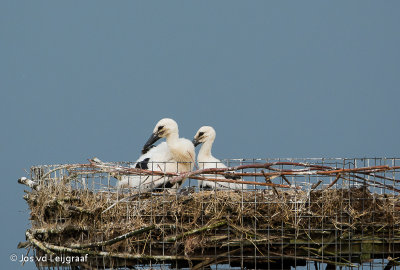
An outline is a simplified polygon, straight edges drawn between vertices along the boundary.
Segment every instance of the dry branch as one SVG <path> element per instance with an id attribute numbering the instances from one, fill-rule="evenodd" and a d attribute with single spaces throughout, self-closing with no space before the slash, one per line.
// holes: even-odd
<path id="1" fill-rule="evenodd" d="M 97 251 L 82 249 L 76 249 L 52 244 L 44 242 L 40 242 L 41 247 L 42 245 L 46 250 L 51 250 L 49 254 L 54 254 L 53 251 L 60 253 L 66 253 L 87 255 L 98 256 L 108 258 L 130 259 L 135 260 L 139 259 L 142 260 L 155 260 L 159 261 L 178 260 L 198 260 L 211 259 L 214 257 L 202 256 L 193 256 L 189 257 L 182 255 L 156 255 L 136 254 L 115 252 Z"/>
<path id="2" fill-rule="evenodd" d="M 30 232 L 28 229 L 26 232 L 26 237 L 28 238 L 29 242 L 36 246 L 40 249 L 46 253 L 51 255 L 55 255 L 55 253 L 53 252 L 48 248 L 41 242 L 34 238 L 34 237 Z"/>
<path id="3" fill-rule="evenodd" d="M 22 177 L 18 179 L 18 183 L 21 184 L 25 185 L 35 190 L 37 190 L 39 188 L 39 184 L 37 182 L 33 181 L 32 180 L 25 177 Z"/>
<path id="4" fill-rule="evenodd" d="M 222 221 L 211 225 L 207 225 L 202 227 L 201 228 L 192 230 L 175 236 L 167 238 L 165 241 L 168 242 L 173 242 L 178 240 L 184 237 L 198 233 L 208 230 L 214 229 L 224 225 L 226 225 L 227 222 L 226 221 Z"/>
<path id="5" fill-rule="evenodd" d="M 349 263 L 343 263 L 329 260 L 325 259 L 321 259 L 308 257 L 301 256 L 285 255 L 274 252 L 270 252 L 271 255 L 280 256 L 281 256 L 284 258 L 299 259 L 309 261 L 324 262 L 322 263 L 330 264 L 338 266 L 352 267 L 356 267 L 356 265 Z"/>
<path id="6" fill-rule="evenodd" d="M 192 270 L 202 269 L 216 262 L 217 261 L 219 261 L 219 263 L 227 261 L 229 256 L 234 254 L 241 250 L 241 248 L 240 248 L 220 254 L 215 258 L 204 260 L 193 267 Z M 224 258 L 223 261 L 218 260 L 221 258 Z"/>
<path id="7" fill-rule="evenodd" d="M 334 185 L 339 179 L 341 175 L 342 174 L 338 173 L 334 181 L 328 185 L 325 189 L 328 189 Z"/>
<path id="8" fill-rule="evenodd" d="M 76 231 L 81 232 L 90 230 L 90 227 L 86 226 L 74 226 L 70 225 L 68 226 L 61 226 L 45 228 L 32 229 L 30 230 L 33 235 L 42 234 L 61 234 L 68 233 Z"/>
<path id="9" fill-rule="evenodd" d="M 198 180 L 205 180 L 213 182 L 225 182 L 239 184 L 244 184 L 260 186 L 266 186 L 284 188 L 293 188 L 293 187 L 286 185 L 271 183 L 273 182 L 268 183 L 264 183 L 252 181 L 237 180 L 229 179 L 213 178 L 197 176 L 191 176 L 190 178 Z"/>
<path id="10" fill-rule="evenodd" d="M 91 210 L 84 209 L 83 207 L 74 206 L 72 205 L 67 205 L 64 201 L 66 200 L 56 200 L 57 204 L 58 204 L 68 210 L 81 213 L 83 214 L 92 215 L 96 212 L 97 209 Z"/>
<path id="11" fill-rule="evenodd" d="M 313 184 L 311 187 L 311 190 L 313 190 L 317 188 L 323 181 L 322 180 L 318 180 L 318 182 Z"/>
<path id="12" fill-rule="evenodd" d="M 270 178 L 271 177 L 266 176 L 264 170 L 261 170 L 261 171 L 265 178 L 265 181 L 268 183 L 273 184 Z M 279 194 L 276 188 L 274 187 L 276 186 L 272 186 L 272 188 L 274 192 L 278 197 L 279 195 Z"/>
<path id="13" fill-rule="evenodd" d="M 18 249 L 26 248 L 30 246 L 32 244 L 28 241 L 24 241 L 26 242 L 19 242 L 17 246 Z"/>
<path id="14" fill-rule="evenodd" d="M 106 241 L 101 241 L 93 243 L 85 244 L 71 244 L 70 247 L 73 248 L 81 249 L 97 247 L 108 246 L 126 239 L 135 235 L 137 235 L 154 229 L 157 227 L 154 225 L 150 225 L 130 232 L 114 238 Z"/>

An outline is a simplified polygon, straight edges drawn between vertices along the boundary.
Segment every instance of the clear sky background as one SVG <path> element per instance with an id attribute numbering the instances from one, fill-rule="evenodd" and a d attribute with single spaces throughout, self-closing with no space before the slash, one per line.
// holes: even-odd
<path id="1" fill-rule="evenodd" d="M 0 143 L 2 181 L 1 196 L 1 264 L 4 269 L 20 268 L 19 264 L 10 262 L 9 255 L 26 253 L 16 249 L 17 243 L 25 240 L 24 233 L 29 226 L 27 206 L 22 198 L 24 188 L 15 182 L 33 165 L 84 162 L 95 155 L 105 161 L 134 161 L 157 121 L 164 117 L 171 117 L 179 123 L 181 137 L 192 138 L 201 125 L 212 125 L 218 131 L 213 153 L 220 158 L 315 157 L 399 157 L 400 139 L 400 1 L 111 1 L 27 1 L 1 0 L 0 5 L 0 109 L 1 124 Z M 24 269 L 35 268 L 31 262 Z"/>

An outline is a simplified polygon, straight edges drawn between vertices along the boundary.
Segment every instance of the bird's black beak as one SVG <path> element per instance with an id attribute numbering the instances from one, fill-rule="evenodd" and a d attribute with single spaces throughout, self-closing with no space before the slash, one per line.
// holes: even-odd
<path id="1" fill-rule="evenodd" d="M 142 152 L 142 154 L 145 154 L 151 147 L 152 149 L 152 145 L 162 137 L 159 137 L 157 133 L 153 133 L 143 147 Z"/>
<path id="2" fill-rule="evenodd" d="M 196 139 L 193 139 L 192 142 L 193 143 L 195 147 L 200 144 L 202 143 Z"/>

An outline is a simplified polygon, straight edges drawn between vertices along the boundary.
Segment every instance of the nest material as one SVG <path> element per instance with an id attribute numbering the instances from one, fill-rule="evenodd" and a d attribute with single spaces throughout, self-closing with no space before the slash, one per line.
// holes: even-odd
<path id="1" fill-rule="evenodd" d="M 86 190 L 73 190 L 60 183 L 55 185 L 43 186 L 40 190 L 31 192 L 27 199 L 31 212 L 32 227 L 27 233 L 30 242 L 42 252 L 49 253 L 90 254 L 92 258 L 106 257 L 112 267 L 120 264 L 122 258 L 125 264 L 129 261 L 184 261 L 199 268 L 211 263 L 222 262 L 230 255 L 230 263 L 248 258 L 253 261 L 255 256 L 262 258 L 280 256 L 309 259 L 311 253 L 316 261 L 321 258 L 328 261 L 340 253 L 335 255 L 338 245 L 348 246 L 351 241 L 358 240 L 361 245 L 367 240 L 376 244 L 389 241 L 394 246 L 398 244 L 400 214 L 399 213 L 400 200 L 397 196 L 371 194 L 367 188 L 332 189 L 307 192 L 303 191 L 286 191 L 272 192 L 268 190 L 258 191 L 205 191 L 183 195 L 171 195 L 166 192 L 143 194 L 139 196 L 109 192 L 94 193 Z M 349 261 L 338 259 L 334 263 L 340 265 L 349 265 Z M 355 250 L 341 248 L 341 252 L 355 253 Z M 388 252 L 384 246 L 380 252 Z"/>

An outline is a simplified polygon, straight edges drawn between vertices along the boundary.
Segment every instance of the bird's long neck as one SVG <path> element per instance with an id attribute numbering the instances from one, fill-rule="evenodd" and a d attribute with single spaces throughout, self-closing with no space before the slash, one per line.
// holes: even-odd
<path id="1" fill-rule="evenodd" d="M 169 147 L 171 148 L 175 147 L 175 146 L 178 142 L 179 136 L 178 132 L 173 132 L 167 135 L 169 136 L 166 137 L 166 141 Z"/>
<path id="2" fill-rule="evenodd" d="M 208 158 L 211 157 L 212 157 L 211 148 L 212 150 L 213 141 L 215 140 L 209 140 L 205 142 L 204 142 L 200 150 L 198 155 L 199 159 L 203 160 Z"/>
<path id="3" fill-rule="evenodd" d="M 186 162 L 188 158 L 186 152 L 182 152 L 182 150 L 179 143 L 179 136 L 177 132 L 176 133 L 174 132 L 175 133 L 170 133 L 166 138 L 167 144 L 172 155 L 176 161 L 182 162 Z"/>

